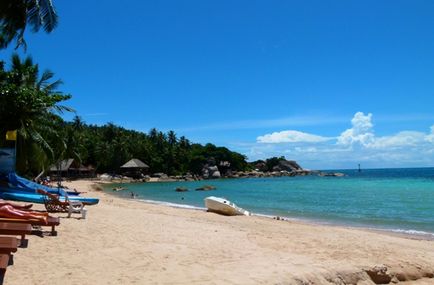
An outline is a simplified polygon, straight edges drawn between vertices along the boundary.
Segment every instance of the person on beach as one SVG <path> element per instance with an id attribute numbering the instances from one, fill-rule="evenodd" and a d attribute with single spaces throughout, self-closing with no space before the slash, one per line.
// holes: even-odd
<path id="1" fill-rule="evenodd" d="M 14 207 L 10 205 L 5 204 L 1 206 L 0 207 L 0 217 L 6 218 L 19 219 L 33 219 L 37 220 L 42 221 L 46 224 L 48 223 L 47 218 L 48 220 L 48 213 L 44 212 L 42 212 L 28 211 L 15 208 Z"/>
<path id="2" fill-rule="evenodd" d="M 17 209 L 29 209 L 34 205 L 32 204 L 28 204 L 22 205 L 14 203 L 8 202 L 5 201 L 0 199 L 0 207 L 7 205 L 9 205 Z"/>

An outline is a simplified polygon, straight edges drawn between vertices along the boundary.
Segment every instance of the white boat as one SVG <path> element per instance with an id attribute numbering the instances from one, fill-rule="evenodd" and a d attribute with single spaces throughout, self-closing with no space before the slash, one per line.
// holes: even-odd
<path id="1" fill-rule="evenodd" d="M 233 216 L 234 215 L 244 215 L 249 216 L 250 214 L 249 212 L 237 206 L 233 203 L 226 199 L 212 196 L 211 196 L 204 199 L 205 203 L 205 205 L 210 212 L 215 212 L 221 214 Z"/>

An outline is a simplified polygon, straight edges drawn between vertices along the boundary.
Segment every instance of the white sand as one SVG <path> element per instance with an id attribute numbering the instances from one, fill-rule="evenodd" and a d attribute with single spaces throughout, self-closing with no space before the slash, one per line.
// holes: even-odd
<path id="1" fill-rule="evenodd" d="M 101 198 L 100 205 L 88 207 L 88 215 L 86 220 L 62 218 L 57 237 L 47 237 L 30 236 L 28 249 L 19 249 L 14 256 L 14 265 L 8 268 L 4 284 L 375 284 L 366 272 L 374 270 L 386 269 L 385 273 L 375 279 L 383 278 L 387 281 L 411 280 L 402 284 L 434 284 L 434 241 L 421 240 L 362 230 L 306 224 L 255 217 L 227 217 L 207 212 L 173 208 L 120 199 L 100 192 L 91 192 L 89 181 L 76 181 L 68 184 L 78 189 L 89 191 L 85 196 L 95 196 Z"/>

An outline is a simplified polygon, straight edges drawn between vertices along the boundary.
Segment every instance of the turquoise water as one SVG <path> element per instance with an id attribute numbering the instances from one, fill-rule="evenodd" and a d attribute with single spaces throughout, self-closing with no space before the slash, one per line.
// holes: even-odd
<path id="1" fill-rule="evenodd" d="M 122 185 L 128 190 L 117 192 L 107 190 L 115 195 L 128 198 L 132 192 L 138 194 L 139 199 L 165 202 L 187 206 L 204 207 L 203 199 L 208 196 L 218 196 L 227 198 L 245 209 L 255 213 L 268 215 L 302 219 L 318 222 L 373 228 L 424 234 L 434 235 L 434 168 L 413 168 L 411 169 L 381 169 L 363 170 L 360 174 L 355 170 L 339 170 L 348 175 L 344 177 L 321 177 L 315 176 L 267 178 L 228 179 L 188 182 L 142 183 Z M 216 186 L 218 190 L 210 191 L 194 191 L 194 189 L 206 184 Z M 186 187 L 191 191 L 185 192 L 176 192 L 175 187 Z"/>

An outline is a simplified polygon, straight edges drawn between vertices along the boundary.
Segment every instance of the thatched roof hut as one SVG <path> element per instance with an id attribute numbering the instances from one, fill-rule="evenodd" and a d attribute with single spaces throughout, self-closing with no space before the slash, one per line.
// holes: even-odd
<path id="1" fill-rule="evenodd" d="M 121 172 L 126 176 L 137 178 L 139 178 L 143 176 L 144 172 L 146 172 L 149 168 L 149 166 L 140 160 L 138 159 L 133 158 L 120 167 L 121 168 Z"/>
<path id="2" fill-rule="evenodd" d="M 95 175 L 95 169 L 91 166 L 85 166 L 83 165 L 78 161 L 74 159 L 70 158 L 71 159 L 66 159 L 59 162 L 50 166 L 49 171 L 50 175 L 55 176 L 72 177 L 70 178 L 77 177 L 94 177 Z"/>
<path id="3" fill-rule="evenodd" d="M 133 158 L 120 167 L 123 169 L 128 169 L 126 168 L 135 169 L 145 169 L 149 168 L 149 166 L 145 164 L 145 163 L 138 159 Z"/>

